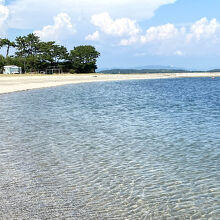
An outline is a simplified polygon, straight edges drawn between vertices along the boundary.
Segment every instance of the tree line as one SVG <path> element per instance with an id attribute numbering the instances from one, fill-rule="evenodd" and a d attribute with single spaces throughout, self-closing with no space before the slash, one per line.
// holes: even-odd
<path id="1" fill-rule="evenodd" d="M 100 54 L 94 47 L 89 45 L 81 46 L 74 47 L 73 50 L 68 51 L 66 47 L 59 45 L 54 41 L 45 42 L 41 41 L 39 37 L 33 33 L 26 36 L 20 36 L 15 39 L 15 41 L 11 41 L 7 39 L 0 39 L 0 48 L 6 48 L 5 56 L 0 55 L 0 72 L 2 72 L 5 65 L 15 65 L 21 67 L 24 73 L 29 72 L 45 72 L 46 69 L 53 68 L 62 69 L 63 72 L 78 73 L 93 73 L 97 68 L 96 62 Z M 11 48 L 13 48 L 13 55 L 9 56 Z"/>

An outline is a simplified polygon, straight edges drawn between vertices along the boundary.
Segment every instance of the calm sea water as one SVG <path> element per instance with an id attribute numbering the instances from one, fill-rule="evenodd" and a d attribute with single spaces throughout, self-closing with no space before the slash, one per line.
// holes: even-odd
<path id="1" fill-rule="evenodd" d="M 187 79 L 144 80 L 73 85 L 1 95 L 0 101 L 0 219 L 132 219 L 220 219 L 220 78 L 195 78 Z"/>

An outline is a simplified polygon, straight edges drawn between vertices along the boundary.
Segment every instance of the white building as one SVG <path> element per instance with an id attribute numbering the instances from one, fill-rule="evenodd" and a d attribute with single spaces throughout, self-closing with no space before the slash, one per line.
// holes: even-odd
<path id="1" fill-rule="evenodd" d="M 22 68 L 17 66 L 12 65 L 10 66 L 4 66 L 4 69 L 3 74 L 21 74 L 22 72 Z"/>

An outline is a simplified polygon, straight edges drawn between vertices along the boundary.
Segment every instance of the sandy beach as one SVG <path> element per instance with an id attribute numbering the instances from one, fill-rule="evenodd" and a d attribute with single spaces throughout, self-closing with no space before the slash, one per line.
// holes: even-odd
<path id="1" fill-rule="evenodd" d="M 154 74 L 156 73 L 152 74 L 82 74 L 72 75 L 68 74 L 64 75 L 12 75 L 7 76 L 5 75 L 0 76 L 0 94 L 15 92 L 28 90 L 33 89 L 45 88 L 70 84 L 85 83 L 95 82 L 110 81 L 130 80 L 151 79 L 177 78 L 194 77 L 220 77 L 220 73 L 166 73 L 160 74 L 162 73 Z"/>

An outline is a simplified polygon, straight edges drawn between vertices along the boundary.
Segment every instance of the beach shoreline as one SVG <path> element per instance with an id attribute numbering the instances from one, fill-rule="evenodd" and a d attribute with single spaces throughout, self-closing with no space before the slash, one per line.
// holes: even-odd
<path id="1" fill-rule="evenodd" d="M 133 80 L 156 79 L 180 78 L 210 77 L 211 78 L 216 77 L 220 77 L 220 73 L 209 73 L 205 72 L 203 73 L 162 73 L 140 74 L 72 74 L 50 75 L 27 75 L 29 74 L 21 75 L 4 75 L 0 76 L 0 94 L 4 94 L 8 93 L 17 92 L 34 89 L 46 88 L 59 86 L 71 84 L 88 83 L 95 82 L 120 81 L 125 80 Z"/>

